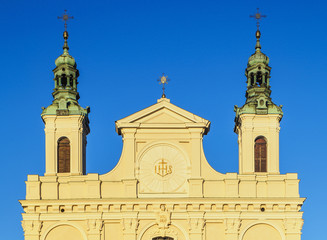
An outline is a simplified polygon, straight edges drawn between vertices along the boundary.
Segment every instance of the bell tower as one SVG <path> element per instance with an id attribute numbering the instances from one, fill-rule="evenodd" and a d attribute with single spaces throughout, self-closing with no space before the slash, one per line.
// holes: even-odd
<path id="1" fill-rule="evenodd" d="M 66 29 L 63 34 L 64 39 L 63 54 L 58 57 L 55 62 L 56 68 L 53 70 L 54 74 L 54 89 L 52 94 L 54 99 L 51 105 L 43 109 L 41 116 L 45 125 L 46 157 L 46 166 L 45 175 L 69 174 L 74 175 L 80 175 L 85 174 L 86 136 L 90 132 L 88 114 L 91 111 L 89 107 L 83 108 L 78 104 L 79 94 L 77 88 L 79 73 L 77 69 L 75 60 L 68 52 L 69 48 L 67 43 L 68 37 L 68 33 Z M 65 13 L 62 18 L 66 21 L 70 17 Z"/>
<path id="2" fill-rule="evenodd" d="M 255 53 L 250 56 L 245 73 L 247 79 L 246 102 L 242 107 L 235 106 L 234 111 L 236 112 L 234 132 L 238 134 L 239 154 L 239 174 L 245 174 L 262 173 L 279 174 L 279 138 L 280 124 L 283 114 L 281 107 L 274 104 L 271 98 L 270 75 L 271 68 L 268 64 L 270 59 L 261 51 L 261 47 L 260 40 L 261 34 L 258 27 L 256 34 L 256 39 Z M 255 18 L 260 19 L 260 14 Z"/>

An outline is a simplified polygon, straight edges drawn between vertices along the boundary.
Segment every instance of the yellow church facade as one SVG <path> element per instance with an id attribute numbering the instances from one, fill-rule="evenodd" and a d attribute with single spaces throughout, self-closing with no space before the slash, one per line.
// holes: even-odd
<path id="1" fill-rule="evenodd" d="M 280 121 L 283 115 L 281 107 L 274 104 L 270 97 L 270 70 L 268 57 L 261 52 L 260 31 L 256 33 L 257 40 L 255 53 L 250 57 L 246 71 L 247 84 L 246 103 L 241 107 L 235 106 L 235 132 L 238 136 L 239 152 L 239 173 L 219 173 L 209 165 L 204 153 L 202 139 L 210 131 L 210 121 L 185 110 L 173 104 L 165 95 L 154 104 L 121 120 L 116 121 L 116 132 L 123 138 L 123 148 L 121 156 L 115 168 L 106 174 L 85 173 L 85 163 L 86 139 L 89 132 L 89 108 L 83 108 L 78 103 L 77 80 L 79 75 L 74 58 L 68 54 L 68 32 L 64 31 L 64 53 L 56 60 L 55 77 L 54 99 L 51 105 L 44 109 L 41 115 L 45 125 L 46 168 L 44 176 L 28 175 L 26 183 L 26 199 L 20 201 L 24 211 L 22 224 L 26 240 L 222 240 L 300 240 L 303 222 L 301 209 L 304 199 L 299 196 L 299 180 L 296 173 L 279 174 L 279 141 Z M 165 83 L 165 75 L 161 80 Z"/>

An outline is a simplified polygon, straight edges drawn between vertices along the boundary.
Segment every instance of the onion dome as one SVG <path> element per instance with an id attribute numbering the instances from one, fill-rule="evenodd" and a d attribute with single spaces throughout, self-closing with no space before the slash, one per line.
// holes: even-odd
<path id="1" fill-rule="evenodd" d="M 57 67 L 63 64 L 67 64 L 73 67 L 76 67 L 76 62 L 74 58 L 70 55 L 69 55 L 68 51 L 69 49 L 67 41 L 68 37 L 68 32 L 66 31 L 64 31 L 63 36 L 65 41 L 64 43 L 63 50 L 64 50 L 63 54 L 58 57 L 55 61 L 55 64 Z"/>
<path id="2" fill-rule="evenodd" d="M 256 41 L 255 51 L 256 49 L 255 53 L 250 56 L 248 62 L 248 67 L 252 66 L 256 64 L 261 63 L 267 65 L 268 65 L 269 61 L 269 59 L 265 54 L 261 52 L 261 48 L 260 39 L 261 34 L 259 30 L 257 30 L 256 33 L 257 43 Z"/>

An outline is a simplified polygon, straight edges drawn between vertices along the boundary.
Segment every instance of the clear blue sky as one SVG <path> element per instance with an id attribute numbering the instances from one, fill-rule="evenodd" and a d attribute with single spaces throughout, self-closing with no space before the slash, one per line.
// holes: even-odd
<path id="1" fill-rule="evenodd" d="M 167 87 L 167 97 L 175 104 L 212 122 L 211 132 L 203 139 L 206 157 L 215 169 L 223 173 L 238 171 L 238 156 L 237 135 L 233 133 L 234 119 L 233 106 L 244 104 L 246 86 L 244 72 L 248 58 L 254 51 L 256 22 L 248 17 L 259 7 L 268 17 L 262 21 L 262 51 L 270 57 L 272 94 L 273 101 L 284 106 L 284 117 L 281 123 L 280 144 L 280 173 L 295 172 L 299 173 L 301 197 L 308 197 L 303 207 L 305 221 L 302 240 L 320 239 L 326 235 L 324 223 L 327 212 L 325 205 L 327 195 L 325 179 L 326 172 L 327 124 L 326 97 L 327 77 L 326 73 L 327 55 L 327 3 L 323 1 L 232 1 L 204 0 L 200 1 L 154 0 L 76 1 L 34 1 L 2 0 L 0 19 L 2 36 L 0 40 L 1 119 L 2 135 L 0 139 L 2 171 L 0 176 L 1 196 L 0 239 L 23 239 L 23 234 L 20 223 L 22 209 L 17 199 L 24 199 L 27 174 L 43 174 L 45 163 L 44 126 L 40 117 L 41 107 L 50 105 L 52 98 L 54 61 L 62 52 L 63 23 L 57 19 L 66 8 L 75 18 L 68 23 L 70 54 L 75 57 L 80 71 L 79 88 L 81 106 L 91 106 L 90 121 L 91 132 L 88 137 L 87 156 L 87 172 L 105 173 L 112 169 L 119 159 L 122 146 L 121 137 L 115 133 L 114 121 L 155 103 L 161 94 L 161 89 L 156 80 L 164 71 L 171 79 Z"/>

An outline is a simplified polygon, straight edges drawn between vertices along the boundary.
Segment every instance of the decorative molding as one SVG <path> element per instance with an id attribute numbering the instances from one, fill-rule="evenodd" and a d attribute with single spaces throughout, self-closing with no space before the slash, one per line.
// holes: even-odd
<path id="1" fill-rule="evenodd" d="M 156 221 L 159 229 L 168 229 L 168 228 L 171 223 L 171 212 L 169 211 L 168 210 L 165 204 L 162 204 L 160 207 L 159 213 L 158 211 L 157 214 L 157 219 Z"/>
<path id="2" fill-rule="evenodd" d="M 41 230 L 43 226 L 43 222 L 38 220 L 24 220 L 20 222 L 25 233 L 25 235 L 39 235 Z"/>
<path id="3" fill-rule="evenodd" d="M 231 234 L 229 233 L 233 233 L 234 234 L 239 232 L 241 225 L 242 224 L 240 219 L 236 218 L 227 218 L 229 219 L 224 219 L 225 231 L 225 232 Z"/>
<path id="4" fill-rule="evenodd" d="M 121 221 L 122 226 L 123 230 L 123 233 L 126 234 L 135 234 L 136 230 L 137 231 L 139 224 L 139 222 L 137 218 L 123 218 Z"/>
<path id="5" fill-rule="evenodd" d="M 204 219 L 202 218 L 189 218 L 188 222 L 189 226 L 189 229 L 190 233 L 202 233 L 204 229 L 205 223 L 206 223 Z"/>
<path id="6" fill-rule="evenodd" d="M 170 142 L 157 142 L 146 148 L 143 147 L 144 150 L 138 155 L 135 173 L 139 180 L 140 194 L 159 193 L 185 193 L 186 191 L 187 180 L 190 176 L 190 162 L 184 150 L 179 146 Z"/>
<path id="7" fill-rule="evenodd" d="M 89 234 L 98 234 L 102 231 L 103 225 L 103 220 L 97 219 L 90 219 L 88 220 L 87 221 L 87 230 Z"/>
<path id="8" fill-rule="evenodd" d="M 284 224 L 284 228 L 286 233 L 295 233 L 300 234 L 302 229 L 303 223 L 304 223 L 303 219 L 284 219 L 283 224 Z"/>
<path id="9" fill-rule="evenodd" d="M 172 237 L 174 240 L 178 240 L 178 232 L 174 229 L 173 228 L 161 229 L 158 228 L 156 229 L 155 230 L 151 232 L 151 239 L 152 239 L 156 237 Z"/>

